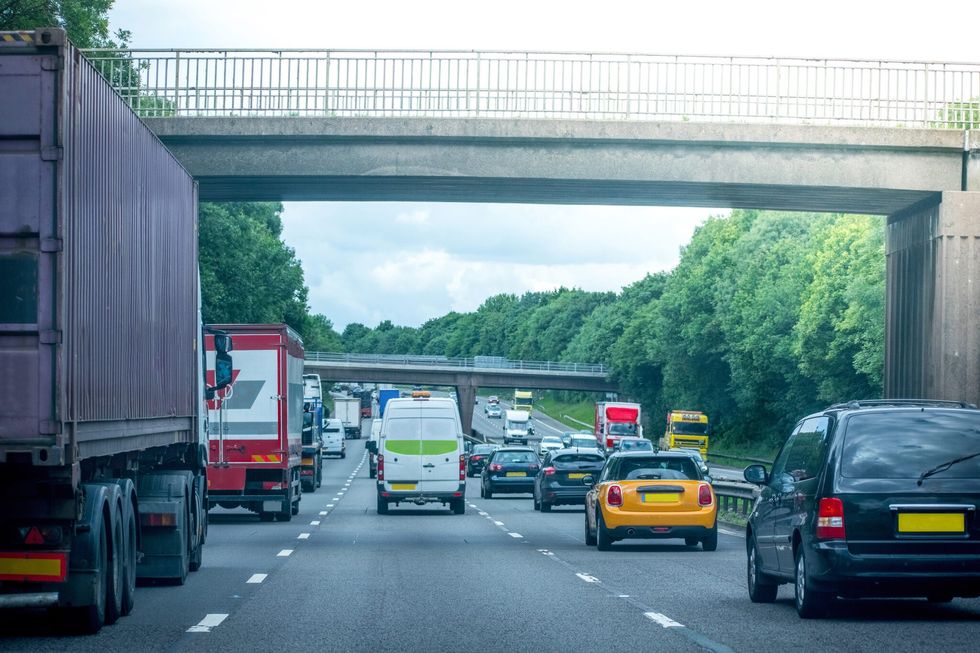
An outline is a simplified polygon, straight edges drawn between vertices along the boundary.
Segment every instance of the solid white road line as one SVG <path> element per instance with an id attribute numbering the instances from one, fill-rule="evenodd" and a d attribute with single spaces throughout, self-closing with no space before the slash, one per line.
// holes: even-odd
<path id="1" fill-rule="evenodd" d="M 662 614 L 654 612 L 645 612 L 644 616 L 665 628 L 679 627 L 683 627 L 683 625 Z"/>
<path id="2" fill-rule="evenodd" d="M 293 550 L 291 549 L 282 549 L 277 555 L 277 557 L 286 557 L 290 556 L 293 552 Z"/>
<path id="3" fill-rule="evenodd" d="M 267 578 L 267 574 L 262 573 L 258 573 L 252 575 L 246 582 L 249 584 L 256 584 L 261 583 Z"/>
<path id="4" fill-rule="evenodd" d="M 304 540 L 302 539 L 307 539 L 309 538 L 311 534 L 307 532 L 303 532 L 305 533 L 300 533 L 297 537 L 297 539 Z"/>
<path id="5" fill-rule="evenodd" d="M 207 633 L 211 632 L 211 629 L 219 625 L 228 617 L 228 614 L 209 614 L 196 625 L 188 629 L 187 632 L 200 632 Z"/>
<path id="6" fill-rule="evenodd" d="M 601 581 L 597 578 L 588 574 L 580 573 L 576 573 L 576 576 L 585 582 L 590 583 L 597 583 Z"/>

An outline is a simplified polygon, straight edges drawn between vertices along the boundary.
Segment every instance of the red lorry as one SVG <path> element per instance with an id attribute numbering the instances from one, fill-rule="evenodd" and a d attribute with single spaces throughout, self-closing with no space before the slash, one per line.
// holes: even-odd
<path id="1" fill-rule="evenodd" d="M 285 324 L 265 325 L 211 325 L 211 329 L 225 332 L 233 338 L 236 353 L 232 384 L 209 403 L 209 456 L 208 479 L 209 507 L 237 508 L 242 507 L 257 513 L 262 521 L 288 521 L 298 512 L 301 495 L 301 472 L 304 383 L 304 353 L 302 339 Z M 207 339 L 208 360 L 214 357 L 212 337 Z"/>

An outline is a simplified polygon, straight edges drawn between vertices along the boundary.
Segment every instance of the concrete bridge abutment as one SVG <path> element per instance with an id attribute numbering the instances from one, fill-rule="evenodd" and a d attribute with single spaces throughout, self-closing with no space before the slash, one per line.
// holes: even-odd
<path id="1" fill-rule="evenodd" d="M 886 398 L 920 398 L 962 400 L 980 405 L 980 192 L 945 191 L 888 217 L 886 247 L 885 394 Z"/>

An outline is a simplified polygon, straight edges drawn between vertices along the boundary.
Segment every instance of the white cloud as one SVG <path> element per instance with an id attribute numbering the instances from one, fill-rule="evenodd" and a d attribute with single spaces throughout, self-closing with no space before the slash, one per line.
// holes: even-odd
<path id="1" fill-rule="evenodd" d="M 398 213 L 395 217 L 395 221 L 400 224 L 415 225 L 426 225 L 429 221 L 430 215 L 429 211 L 418 209 L 411 211 Z"/>

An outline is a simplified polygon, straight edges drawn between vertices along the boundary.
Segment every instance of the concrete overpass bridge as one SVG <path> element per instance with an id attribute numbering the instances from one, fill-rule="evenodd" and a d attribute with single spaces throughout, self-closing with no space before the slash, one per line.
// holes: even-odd
<path id="1" fill-rule="evenodd" d="M 471 432 L 474 405 L 478 388 L 486 388 L 615 392 L 618 387 L 608 379 L 608 370 L 604 365 L 572 363 L 498 360 L 491 361 L 479 358 L 452 358 L 429 356 L 346 354 L 306 352 L 305 373 L 316 373 L 325 381 L 411 384 L 449 386 L 455 387 L 458 397 L 462 422 L 467 432 Z"/>
<path id="2" fill-rule="evenodd" d="M 204 200 L 399 200 L 664 205 L 859 212 L 886 216 L 887 241 L 885 393 L 891 397 L 928 397 L 980 401 L 980 98 L 980 64 L 515 52 L 251 51 L 89 51 L 88 56 L 121 83 L 122 92 L 199 182 Z"/>

